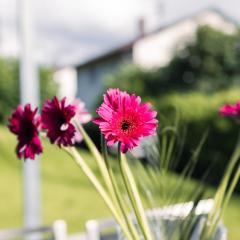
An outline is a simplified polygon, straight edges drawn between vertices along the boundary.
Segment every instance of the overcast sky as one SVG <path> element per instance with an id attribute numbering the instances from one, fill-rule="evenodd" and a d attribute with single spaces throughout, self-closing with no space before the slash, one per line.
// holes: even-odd
<path id="1" fill-rule="evenodd" d="M 34 4 L 35 32 L 35 42 L 37 58 L 44 62 L 55 64 L 75 63 L 83 61 L 90 57 L 98 54 L 116 46 L 136 36 L 137 32 L 137 21 L 142 15 L 145 19 L 149 28 L 159 24 L 172 21 L 185 15 L 193 13 L 201 9 L 211 6 L 217 7 L 228 15 L 240 22 L 240 0 L 33 0 Z M 0 0 L 0 50 L 14 54 L 18 48 L 18 38 L 17 30 L 19 11 L 19 4 L 21 4 L 21 0 Z"/>

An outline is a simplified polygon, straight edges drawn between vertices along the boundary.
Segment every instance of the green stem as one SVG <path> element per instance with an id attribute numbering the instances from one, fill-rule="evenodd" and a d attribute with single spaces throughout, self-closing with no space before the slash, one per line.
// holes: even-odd
<path id="1" fill-rule="evenodd" d="M 67 153 L 72 157 L 77 165 L 81 168 L 84 173 L 88 178 L 94 186 L 100 195 L 103 199 L 105 203 L 110 210 L 117 221 L 121 227 L 127 239 L 132 240 L 132 236 L 131 236 L 127 227 L 122 219 L 119 215 L 118 211 L 116 210 L 114 205 L 111 199 L 106 192 L 103 187 L 94 174 L 87 164 L 86 164 L 84 160 L 79 153 L 74 147 L 70 147 L 72 148 L 64 148 Z"/>
<path id="2" fill-rule="evenodd" d="M 113 196 L 114 191 L 113 188 L 111 181 L 105 162 L 100 153 L 91 139 L 85 131 L 81 124 L 77 121 L 76 120 L 76 124 L 78 129 L 82 135 L 90 151 L 93 155 L 98 165 L 103 178 L 108 189 L 111 195 Z"/>
<path id="3" fill-rule="evenodd" d="M 146 240 L 153 240 L 152 236 L 145 213 L 142 203 L 134 178 L 130 169 L 127 162 L 126 158 L 124 158 L 121 154 L 120 148 L 121 144 L 120 142 L 118 145 L 118 159 L 120 167 L 122 177 L 131 202 L 138 221 L 140 227 L 142 231 L 143 235 Z"/>
<path id="4" fill-rule="evenodd" d="M 114 187 L 114 183 L 112 181 L 110 174 L 108 170 L 107 162 L 103 159 L 100 153 L 91 139 L 85 131 L 81 124 L 80 123 L 76 121 L 76 124 L 86 143 L 90 151 L 93 155 L 94 156 L 100 170 L 102 176 L 115 206 L 117 211 L 121 218 L 123 218 L 125 223 L 128 227 L 128 223 L 126 220 L 123 212 L 119 204 L 118 199 L 116 195 Z M 106 155 L 106 148 L 103 153 L 103 155 Z M 132 239 L 136 240 L 139 238 L 134 238 L 134 234 Z M 130 231 L 133 229 L 129 228 Z"/>
<path id="5" fill-rule="evenodd" d="M 132 235 L 134 240 L 136 240 L 140 239 L 138 234 L 128 214 L 126 207 L 127 206 L 122 197 L 117 184 L 111 167 L 108 160 L 107 156 L 107 152 L 106 143 L 105 139 L 103 135 L 101 135 L 102 151 L 105 162 L 113 185 L 114 191 L 117 201 L 126 223 Z"/>
<path id="6" fill-rule="evenodd" d="M 81 124 L 77 121 L 75 122 L 78 129 L 82 135 L 90 151 L 94 157 L 97 163 L 104 181 L 113 201 L 116 206 L 117 210 L 122 217 L 124 217 L 118 204 L 114 189 L 113 183 L 112 183 L 110 175 L 108 171 L 108 167 L 106 166 L 106 162 L 102 157 L 102 156 L 91 139 L 85 131 Z M 104 154 L 103 152 L 103 155 L 106 154 L 106 150 Z"/>

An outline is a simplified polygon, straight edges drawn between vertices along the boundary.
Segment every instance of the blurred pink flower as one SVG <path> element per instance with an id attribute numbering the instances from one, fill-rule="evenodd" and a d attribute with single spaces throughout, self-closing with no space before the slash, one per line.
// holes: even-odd
<path id="1" fill-rule="evenodd" d="M 10 119 L 9 120 L 9 127 L 10 131 L 16 135 L 17 135 L 18 139 L 18 144 L 16 149 L 17 155 L 20 159 L 23 158 L 29 158 L 34 160 L 35 159 L 35 155 L 38 154 L 42 153 L 43 148 L 40 139 L 38 135 L 39 135 L 38 128 L 40 124 L 40 119 L 41 118 L 37 117 L 36 118 L 37 108 L 35 110 L 31 110 L 31 106 L 30 104 L 26 104 L 24 108 L 21 105 L 17 107 L 17 108 L 13 113 Z"/>
<path id="2" fill-rule="evenodd" d="M 89 122 L 90 120 L 91 122 L 92 117 L 90 113 L 89 113 L 85 107 L 85 103 L 79 99 L 75 99 L 72 104 L 75 108 L 76 114 L 77 119 L 81 122 L 80 123 L 84 124 Z"/>
<path id="3" fill-rule="evenodd" d="M 72 104 L 75 108 L 76 114 L 75 116 L 77 121 L 78 121 L 82 124 L 88 123 L 92 118 L 91 114 L 87 111 L 85 107 L 85 103 L 79 99 L 75 99 Z M 75 142 L 80 142 L 84 139 L 83 138 L 81 134 L 78 130 L 76 130 L 74 138 Z"/>
<path id="4" fill-rule="evenodd" d="M 226 105 L 225 105 L 220 108 L 220 112 L 221 116 L 230 117 L 228 116 L 233 116 L 237 114 L 237 110 L 235 106 L 233 105 L 228 104 Z"/>
<path id="5" fill-rule="evenodd" d="M 240 115 L 240 101 L 237 102 L 237 103 L 233 105 L 227 104 L 222 106 L 219 111 L 220 115 L 224 117 L 239 117 Z"/>
<path id="6" fill-rule="evenodd" d="M 47 130 L 47 137 L 50 139 L 51 143 L 55 143 L 59 145 L 59 146 L 63 145 L 66 146 L 73 145 L 74 143 L 74 139 L 75 133 L 76 131 L 74 126 L 71 122 L 72 118 L 75 116 L 76 111 L 75 106 L 74 106 L 70 104 L 66 104 L 66 98 L 63 98 L 60 102 L 55 96 L 52 100 L 48 100 L 44 103 L 41 115 L 42 128 Z"/>
<path id="7" fill-rule="evenodd" d="M 236 108 L 239 115 L 240 115 L 240 101 L 238 101 L 235 105 Z"/>
<path id="8" fill-rule="evenodd" d="M 130 150 L 139 145 L 140 141 L 143 137 L 154 135 L 156 134 L 157 122 L 158 122 L 156 118 L 157 112 L 152 110 L 150 103 L 141 103 L 141 99 L 139 96 L 131 95 L 118 89 L 109 89 L 104 96 L 104 101 L 101 105 L 97 110 L 97 112 L 100 117 L 94 120 L 93 122 L 99 125 L 101 131 L 104 135 L 107 141 L 107 144 L 110 146 L 117 142 L 121 142 L 121 151 L 124 153 Z"/>

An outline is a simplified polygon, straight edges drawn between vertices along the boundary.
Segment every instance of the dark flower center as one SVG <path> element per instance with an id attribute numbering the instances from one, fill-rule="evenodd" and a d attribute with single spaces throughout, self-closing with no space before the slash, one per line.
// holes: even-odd
<path id="1" fill-rule="evenodd" d="M 127 131 L 131 126 L 131 123 L 126 120 L 123 120 L 121 124 L 121 128 L 123 131 Z"/>
<path id="2" fill-rule="evenodd" d="M 27 142 L 30 142 L 32 139 L 34 135 L 35 131 L 35 127 L 31 121 L 23 121 L 21 127 L 22 133 L 21 137 Z"/>
<path id="3" fill-rule="evenodd" d="M 57 130 L 61 130 L 62 131 L 61 129 L 63 125 L 67 123 L 66 117 L 65 116 L 63 112 L 61 111 L 55 111 L 52 115 L 52 121 L 54 126 Z"/>
<path id="4" fill-rule="evenodd" d="M 58 122 L 60 126 L 61 126 L 66 123 L 66 119 L 64 115 L 65 114 L 60 113 L 59 116 Z"/>

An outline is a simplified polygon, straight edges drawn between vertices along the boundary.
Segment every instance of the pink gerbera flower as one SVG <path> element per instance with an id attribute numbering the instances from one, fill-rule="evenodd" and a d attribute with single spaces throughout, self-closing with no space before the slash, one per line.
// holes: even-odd
<path id="1" fill-rule="evenodd" d="M 85 103 L 79 99 L 75 99 L 72 104 L 75 108 L 76 113 L 75 117 L 77 122 L 78 120 L 81 124 L 85 124 L 89 122 L 92 118 L 91 114 L 89 113 L 85 107 Z M 81 142 L 83 139 L 83 138 L 80 132 L 76 129 L 74 140 L 77 142 Z"/>
<path id="2" fill-rule="evenodd" d="M 60 146 L 62 145 L 66 146 L 74 144 L 75 128 L 71 122 L 71 121 L 74 116 L 76 111 L 74 106 L 70 104 L 66 106 L 66 98 L 63 98 L 59 103 L 59 101 L 55 96 L 52 100 L 48 100 L 44 103 L 41 115 L 42 128 L 47 130 L 47 135 L 52 143 L 56 143 Z"/>
<path id="3" fill-rule="evenodd" d="M 37 109 L 36 107 L 36 109 L 32 111 L 31 109 L 31 105 L 30 104 L 26 104 L 24 108 L 21 105 L 17 107 L 17 108 L 9 120 L 9 127 L 10 131 L 16 135 L 17 135 L 18 139 L 18 144 L 16 149 L 17 155 L 20 159 L 22 158 L 26 159 L 27 158 L 33 159 L 35 158 L 35 154 L 40 154 L 43 150 L 41 142 L 39 138 L 38 128 L 40 123 L 39 117 L 36 117 Z"/>
<path id="4" fill-rule="evenodd" d="M 133 95 L 129 95 L 127 92 L 123 92 L 118 89 L 109 89 L 104 96 L 104 101 L 101 106 L 97 110 L 97 112 L 100 117 L 94 120 L 93 122 L 99 125 L 102 134 L 104 134 L 108 144 L 110 146 L 117 142 L 121 142 L 121 151 L 124 153 L 129 150 L 130 150 L 139 145 L 140 139 L 147 136 L 156 135 L 157 122 L 156 117 L 157 113 L 151 109 L 151 105 L 148 103 L 141 103 L 141 98 L 137 96 Z"/>

